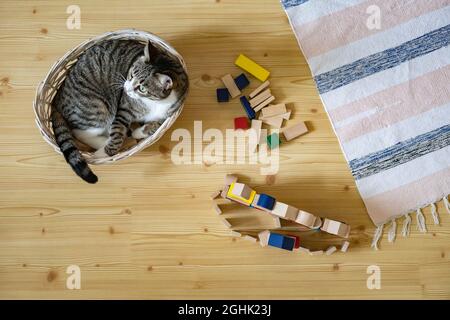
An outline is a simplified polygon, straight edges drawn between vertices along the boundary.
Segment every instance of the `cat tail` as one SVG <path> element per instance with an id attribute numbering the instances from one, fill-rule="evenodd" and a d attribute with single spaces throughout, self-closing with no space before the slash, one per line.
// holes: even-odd
<path id="1" fill-rule="evenodd" d="M 82 156 L 79 150 L 75 144 L 71 131 L 61 113 L 53 108 L 51 116 L 52 118 L 52 125 L 55 136 L 56 141 L 67 162 L 72 168 L 74 172 L 84 180 L 89 183 L 96 183 L 98 180 L 97 176 L 93 173 Z"/>

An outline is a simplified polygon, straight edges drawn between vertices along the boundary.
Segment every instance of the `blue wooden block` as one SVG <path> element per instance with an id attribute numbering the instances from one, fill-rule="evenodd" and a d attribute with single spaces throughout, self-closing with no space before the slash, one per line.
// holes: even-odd
<path id="1" fill-rule="evenodd" d="M 216 92 L 217 94 L 217 101 L 220 102 L 228 102 L 229 100 L 230 95 L 228 89 L 226 88 L 218 88 Z"/>
<path id="2" fill-rule="evenodd" d="M 237 87 L 241 90 L 247 87 L 250 83 L 248 79 L 244 73 L 243 73 L 234 79 L 234 80 Z"/>
<path id="3" fill-rule="evenodd" d="M 255 113 L 255 112 L 251 106 L 248 100 L 245 96 L 241 96 L 240 99 L 240 101 L 243 107 L 246 112 L 247 116 L 250 120 L 255 119 L 256 114 Z"/>
<path id="4" fill-rule="evenodd" d="M 288 250 L 292 251 L 295 246 L 295 238 L 290 237 L 286 236 L 284 236 L 283 240 L 282 249 Z"/>
<path id="5" fill-rule="evenodd" d="M 260 207 L 262 207 L 268 210 L 272 210 L 274 206 L 276 199 L 266 194 L 260 194 L 259 197 L 258 201 L 256 205 Z"/>
<path id="6" fill-rule="evenodd" d="M 279 248 L 283 248 L 284 238 L 285 238 L 283 235 L 275 233 L 270 233 L 268 243 L 271 246 Z"/>

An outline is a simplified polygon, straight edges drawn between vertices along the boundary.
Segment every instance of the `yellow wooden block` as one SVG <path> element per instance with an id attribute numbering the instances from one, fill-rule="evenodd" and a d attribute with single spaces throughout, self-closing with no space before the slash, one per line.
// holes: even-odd
<path id="1" fill-rule="evenodd" d="M 242 198 L 244 197 L 235 196 L 232 192 L 234 188 L 235 183 L 232 183 L 227 194 L 227 197 L 231 199 L 236 199 L 250 206 L 256 194 L 256 191 L 252 190 L 252 191 L 248 199 Z"/>
<path id="2" fill-rule="evenodd" d="M 235 65 L 248 72 L 261 81 L 266 81 L 270 74 L 271 73 L 241 53 L 236 60 Z"/>

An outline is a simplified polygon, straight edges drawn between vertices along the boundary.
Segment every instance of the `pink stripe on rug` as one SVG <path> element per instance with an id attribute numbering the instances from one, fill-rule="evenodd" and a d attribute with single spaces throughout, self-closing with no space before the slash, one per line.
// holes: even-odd
<path id="1" fill-rule="evenodd" d="M 358 137 L 391 125 L 444 104 L 450 101 L 450 91 L 448 84 L 450 81 L 450 65 L 410 81 L 382 91 L 368 97 L 329 112 L 334 123 L 368 110 L 377 109 L 377 113 L 335 129 L 342 142 L 346 142 Z"/>
<path id="2" fill-rule="evenodd" d="M 370 0 L 360 4 L 332 14 L 332 18 L 328 15 L 303 25 L 294 26 L 295 32 L 299 35 L 302 40 L 302 48 L 305 55 L 310 58 L 376 33 L 385 31 L 395 26 L 424 14 L 449 5 L 449 0 L 438 0 L 428 1 L 422 0 L 400 1 L 374 0 Z M 369 29 L 366 24 L 367 20 L 370 16 L 366 11 L 368 7 L 374 5 L 380 7 L 381 23 L 381 29 Z"/>
<path id="3" fill-rule="evenodd" d="M 450 168 L 448 168 L 405 185 L 369 198 L 364 199 L 366 207 L 373 222 L 377 225 L 388 222 L 392 217 L 403 212 L 407 212 L 411 207 L 411 203 L 415 203 L 417 201 L 417 197 L 419 194 L 424 206 L 442 199 L 436 199 L 436 196 L 446 190 L 450 190 Z"/>

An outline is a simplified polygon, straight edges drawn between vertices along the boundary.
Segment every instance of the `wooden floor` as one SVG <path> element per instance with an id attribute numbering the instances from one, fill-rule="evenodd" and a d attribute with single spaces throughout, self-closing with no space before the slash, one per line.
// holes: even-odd
<path id="1" fill-rule="evenodd" d="M 0 5 L 0 298 L 162 298 L 166 299 L 255 298 L 295 299 L 306 298 L 414 298 L 450 299 L 450 217 L 440 204 L 442 226 L 428 225 L 428 234 L 418 234 L 414 220 L 410 239 L 398 237 L 395 244 L 388 243 L 384 235 L 379 252 L 369 249 L 373 229 L 313 83 L 309 70 L 278 1 L 247 0 L 139 1 L 77 1 L 81 8 L 81 30 L 67 30 L 66 1 L 23 1 L 1 0 Z M 225 72 L 237 75 L 239 71 L 232 63 L 241 51 L 271 70 L 272 91 L 280 102 L 290 103 L 294 110 L 294 118 L 308 121 L 312 132 L 280 148 L 281 165 L 277 175 L 266 177 L 260 175 L 260 165 L 173 165 L 169 152 L 175 143 L 170 141 L 170 132 L 156 144 L 129 159 L 113 165 L 94 167 L 100 179 L 97 185 L 88 185 L 73 174 L 62 158 L 45 143 L 35 125 L 32 104 L 36 87 L 53 63 L 68 50 L 88 38 L 104 32 L 131 27 L 151 31 L 168 40 L 185 58 L 190 72 L 191 92 L 181 116 L 173 128 L 192 129 L 194 120 L 203 120 L 203 128 L 232 128 L 234 117 L 244 115 L 238 101 L 219 105 L 215 101 L 215 88 L 221 85 L 220 78 Z M 346 221 L 353 226 L 349 253 L 314 257 L 260 246 L 241 239 L 233 239 L 218 218 L 211 206 L 210 194 L 220 186 L 226 172 L 236 172 L 258 191 L 269 193 L 284 201 L 319 215 Z M 236 229 L 249 231 L 264 228 L 262 215 L 253 211 L 236 211 L 230 206 L 227 212 Z M 66 290 L 66 267 L 77 264 L 81 269 L 81 290 Z M 367 268 L 370 264 L 381 267 L 381 290 L 370 290 L 366 288 Z M 315 234 L 304 237 L 304 242 L 313 247 L 326 247 L 329 241 Z"/>

